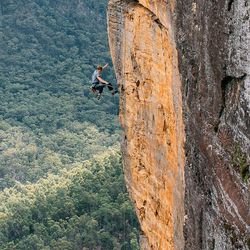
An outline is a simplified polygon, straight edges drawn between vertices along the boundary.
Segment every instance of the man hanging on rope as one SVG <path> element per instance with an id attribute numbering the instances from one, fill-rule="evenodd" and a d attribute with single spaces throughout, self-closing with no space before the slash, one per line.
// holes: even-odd
<path id="1" fill-rule="evenodd" d="M 102 80 L 101 74 L 103 70 L 104 69 L 109 66 L 108 65 L 107 63 L 106 65 L 102 67 L 103 66 L 98 66 L 96 70 L 94 72 L 92 76 L 92 91 L 97 94 L 98 101 L 100 98 L 104 88 L 107 86 L 109 90 L 109 92 L 110 90 L 113 96 L 118 91 L 115 91 L 111 83 L 109 83 L 103 79 Z"/>

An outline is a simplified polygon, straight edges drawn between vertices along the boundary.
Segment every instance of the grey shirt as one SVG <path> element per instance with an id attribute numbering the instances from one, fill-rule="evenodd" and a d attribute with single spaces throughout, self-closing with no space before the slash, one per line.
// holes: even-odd
<path id="1" fill-rule="evenodd" d="M 96 78 L 101 76 L 98 70 L 95 70 L 92 76 L 92 84 L 97 83 L 99 83 L 99 80 Z"/>

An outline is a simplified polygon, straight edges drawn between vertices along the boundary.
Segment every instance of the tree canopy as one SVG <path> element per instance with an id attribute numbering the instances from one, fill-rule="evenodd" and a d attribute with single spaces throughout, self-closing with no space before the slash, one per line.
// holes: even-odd
<path id="1" fill-rule="evenodd" d="M 107 91 L 99 102 L 90 91 L 90 81 L 92 73 L 97 65 L 109 63 L 110 67 L 105 70 L 103 77 L 115 85 L 115 79 L 109 52 L 106 28 L 106 12 L 107 0 L 59 0 L 22 0 L 18 1 L 2 0 L 0 6 L 0 179 L 0 249 L 7 250 L 40 249 L 44 250 L 55 249 L 108 249 L 138 249 L 138 223 L 126 190 L 123 178 L 121 159 L 119 151 L 119 140 L 121 132 L 118 120 L 118 96 L 112 97 Z"/>
<path id="2" fill-rule="evenodd" d="M 117 117 L 118 103 L 118 97 L 113 98 L 107 93 L 101 101 L 96 100 L 90 90 L 90 81 L 91 75 L 97 64 L 110 63 L 111 67 L 107 69 L 105 77 L 110 81 L 114 82 L 114 76 L 108 48 L 105 11 L 106 7 L 106 1 L 57 1 L 35 0 L 12 2 L 14 1 L 1 1 L 0 32 L 0 97 L 1 101 L 0 112 L 0 153 L 0 188 L 9 187 L 17 181 L 35 181 L 44 176 L 49 172 L 55 173 L 62 167 L 69 168 L 71 164 L 87 159 L 113 145 L 117 144 L 120 129 Z"/>
<path id="3" fill-rule="evenodd" d="M 90 161 L 86 161 L 82 164 L 71 169 L 70 171 L 62 170 L 59 175 L 54 175 L 50 174 L 46 179 L 41 179 L 35 184 L 28 184 L 24 185 L 20 183 L 11 188 L 7 189 L 0 193 L 0 200 L 2 201 L 0 205 L 0 249 L 6 250 L 21 249 L 71 249 L 69 250 L 85 248 L 90 249 L 138 249 L 137 237 L 137 223 L 132 206 L 129 200 L 124 183 L 122 171 L 120 167 L 120 154 L 115 150 L 111 150 Z"/>

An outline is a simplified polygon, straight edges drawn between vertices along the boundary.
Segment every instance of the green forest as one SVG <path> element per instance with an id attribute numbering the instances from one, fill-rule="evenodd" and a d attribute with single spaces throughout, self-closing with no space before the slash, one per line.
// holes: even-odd
<path id="1" fill-rule="evenodd" d="M 112 96 L 106 89 L 101 100 L 97 100 L 90 90 L 91 85 L 90 80 L 96 65 L 110 64 L 103 74 L 103 78 L 116 85 L 116 83 L 109 52 L 106 22 L 106 14 L 107 0 L 17 0 L 0 0 L 0 180 L 0 250 L 45 249 L 71 250 L 78 249 L 123 249 L 139 249 L 138 240 L 139 226 L 124 183 L 119 142 L 121 134 L 118 117 L 119 95 Z"/>

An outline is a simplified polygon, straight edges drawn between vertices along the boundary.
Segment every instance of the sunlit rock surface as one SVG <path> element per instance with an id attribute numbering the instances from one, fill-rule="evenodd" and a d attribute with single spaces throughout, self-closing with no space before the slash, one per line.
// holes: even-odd
<path id="1" fill-rule="evenodd" d="M 250 239 L 250 208 L 249 179 L 250 126 L 249 109 L 250 104 L 249 59 L 249 39 L 247 35 L 249 21 L 247 1 L 213 1 L 197 0 L 196 2 L 188 0 L 168 1 L 134 1 L 110 0 L 108 14 L 109 18 L 108 23 L 111 52 L 120 89 L 120 120 L 125 132 L 122 147 L 127 186 L 134 201 L 143 234 L 141 241 L 142 249 L 185 249 L 189 250 L 212 249 L 249 249 Z"/>

